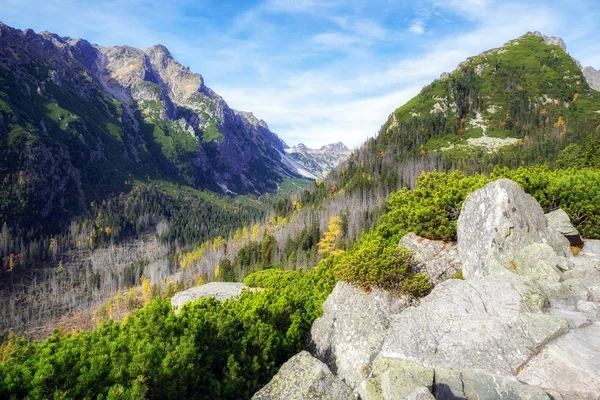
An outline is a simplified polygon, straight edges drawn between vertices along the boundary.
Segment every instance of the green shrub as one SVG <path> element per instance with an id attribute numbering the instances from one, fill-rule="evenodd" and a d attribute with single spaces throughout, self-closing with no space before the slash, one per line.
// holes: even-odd
<path id="1" fill-rule="evenodd" d="M 324 260 L 316 269 L 306 272 L 269 269 L 247 276 L 246 283 L 265 289 L 244 292 L 238 300 L 220 302 L 208 297 L 186 305 L 177 316 L 173 313 L 169 301 L 155 300 L 129 317 L 121 324 L 111 321 L 92 331 L 69 334 L 56 333 L 43 342 L 31 342 L 13 339 L 6 351 L 0 352 L 0 399 L 24 398 L 39 399 L 63 398 L 124 399 L 180 399 L 187 398 L 210 399 L 238 399 L 249 398 L 270 380 L 284 362 L 303 348 L 313 320 L 321 315 L 321 305 L 335 284 L 331 270 L 331 260 Z"/>
<path id="2" fill-rule="evenodd" d="M 432 172 L 420 176 L 417 181 L 417 186 L 415 190 L 403 189 L 391 195 L 388 201 L 389 211 L 381 217 L 376 228 L 378 234 L 385 238 L 397 241 L 406 233 L 413 232 L 420 236 L 432 239 L 455 240 L 456 234 L 456 223 L 462 204 L 469 193 L 483 186 L 489 181 L 485 176 L 479 175 L 468 177 L 461 172 L 446 173 Z"/>
<path id="3" fill-rule="evenodd" d="M 412 294 L 418 297 L 426 295 L 431 290 L 431 283 L 426 275 L 411 273 L 409 266 L 412 257 L 410 251 L 402 247 L 398 247 L 396 243 L 386 240 L 372 231 L 362 237 L 358 245 L 352 250 L 342 256 L 334 266 L 334 274 L 336 279 L 346 281 L 368 290 L 374 287 L 378 287 L 399 294 Z"/>
<path id="4" fill-rule="evenodd" d="M 423 276 L 411 275 L 407 268 L 411 254 L 397 246 L 398 241 L 409 231 L 430 239 L 445 240 L 456 240 L 456 225 L 462 205 L 469 193 L 482 187 L 487 183 L 500 178 L 507 178 L 516 182 L 539 202 L 546 213 L 560 207 L 570 216 L 575 227 L 587 238 L 600 238 L 600 171 L 591 168 L 581 169 L 551 170 L 547 167 L 531 167 L 513 170 L 497 167 L 489 177 L 482 175 L 466 176 L 460 172 L 445 173 L 433 172 L 421 175 L 414 190 L 403 189 L 391 195 L 388 200 L 387 212 L 381 216 L 375 228 L 361 237 L 357 243 L 339 259 L 334 268 L 335 277 L 365 288 L 379 287 L 401 293 L 411 293 L 421 297 L 429 292 L 431 284 L 426 281 Z M 456 278 L 461 278 L 457 272 Z"/>

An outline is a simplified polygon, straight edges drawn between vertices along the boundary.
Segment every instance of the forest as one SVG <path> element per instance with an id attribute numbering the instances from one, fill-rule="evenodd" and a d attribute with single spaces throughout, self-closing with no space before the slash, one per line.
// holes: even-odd
<path id="1" fill-rule="evenodd" d="M 305 346 L 312 321 L 321 315 L 321 305 L 338 279 L 347 280 L 365 288 L 381 287 L 400 293 L 423 297 L 432 288 L 428 277 L 410 272 L 411 253 L 397 246 L 399 238 L 409 231 L 433 239 L 454 240 L 459 209 L 467 195 L 491 180 L 506 177 L 516 181 L 548 211 L 559 207 L 565 210 L 584 237 L 600 239 L 600 173 L 596 168 L 576 169 L 551 169 L 545 166 L 511 169 L 498 167 L 489 175 L 466 175 L 458 171 L 450 173 L 434 172 L 420 175 L 415 190 L 402 189 L 389 197 L 376 224 L 356 241 L 344 241 L 343 217 L 332 217 L 322 234 L 316 235 L 316 227 L 309 228 L 298 236 L 298 247 L 319 237 L 316 245 L 323 258 L 315 268 L 293 271 L 270 263 L 276 245 L 274 237 L 265 232 L 260 241 L 241 248 L 232 260 L 221 260 L 216 280 L 240 280 L 240 276 L 252 270 L 243 280 L 248 286 L 263 288 L 259 291 L 245 292 L 239 300 L 218 301 L 205 299 L 186 305 L 180 314 L 174 313 L 168 300 L 169 293 L 157 294 L 146 288 L 145 306 L 131 313 L 120 323 L 109 318 L 97 328 L 91 331 L 57 332 L 43 342 L 33 341 L 11 334 L 0 350 L 0 399 L 87 398 L 101 399 L 184 398 L 188 397 L 233 399 L 248 398 L 267 382 L 281 364 Z"/>

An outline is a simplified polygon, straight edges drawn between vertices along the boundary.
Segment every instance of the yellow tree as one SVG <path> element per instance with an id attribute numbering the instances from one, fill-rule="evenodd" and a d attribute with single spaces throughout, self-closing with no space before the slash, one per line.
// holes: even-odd
<path id="1" fill-rule="evenodd" d="M 302 205 L 300 201 L 294 201 L 293 204 L 294 209 L 297 211 L 301 211 L 302 207 Z"/>
<path id="2" fill-rule="evenodd" d="M 251 238 L 254 240 L 256 240 L 258 238 L 259 234 L 259 228 L 258 224 L 254 224 L 252 228 Z"/>
<path id="3" fill-rule="evenodd" d="M 240 241 L 242 237 L 242 233 L 241 229 L 238 228 L 235 232 L 233 236 L 233 240 L 235 244 L 236 243 L 240 242 Z"/>
<path id="4" fill-rule="evenodd" d="M 342 234 L 342 218 L 338 216 L 334 216 L 330 218 L 328 227 L 328 231 L 326 232 L 321 240 L 318 244 L 320 253 L 324 254 L 341 255 L 344 251 L 340 249 L 336 249 L 337 246 Z"/>
<path id="5" fill-rule="evenodd" d="M 151 283 L 150 279 L 146 278 L 147 277 L 142 277 L 142 293 L 145 305 L 149 303 L 152 299 L 152 290 Z"/>
<path id="6" fill-rule="evenodd" d="M 226 244 L 226 240 L 219 236 L 213 240 L 213 249 L 216 250 L 220 248 Z"/>

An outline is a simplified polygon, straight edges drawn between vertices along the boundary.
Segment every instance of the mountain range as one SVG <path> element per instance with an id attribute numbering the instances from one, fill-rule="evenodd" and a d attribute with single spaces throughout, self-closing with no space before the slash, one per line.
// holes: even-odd
<path id="1" fill-rule="evenodd" d="M 277 190 L 278 183 L 287 178 L 317 178 L 343 158 L 338 152 L 329 156 L 326 150 L 318 152 L 316 160 L 309 151 L 299 158 L 287 154 L 288 145 L 271 131 L 266 123 L 248 112 L 231 109 L 222 97 L 205 85 L 203 77 L 177 62 L 166 47 L 158 45 L 142 50 L 127 46 L 104 47 L 47 32 L 22 31 L 0 23 L 0 145 L 4 150 L 0 159 L 0 173 L 3 181 L 0 217 L 12 224 L 27 225 L 26 219 L 65 221 L 86 211 L 90 202 L 104 200 L 113 195 L 129 191 L 136 182 L 165 181 L 222 194 L 259 194 Z"/>
<path id="2" fill-rule="evenodd" d="M 333 169 L 345 161 L 350 156 L 351 152 L 341 141 L 337 143 L 326 145 L 318 149 L 310 149 L 301 143 L 293 147 L 286 149 L 286 152 L 299 164 L 306 168 L 315 178 L 323 178 Z"/>

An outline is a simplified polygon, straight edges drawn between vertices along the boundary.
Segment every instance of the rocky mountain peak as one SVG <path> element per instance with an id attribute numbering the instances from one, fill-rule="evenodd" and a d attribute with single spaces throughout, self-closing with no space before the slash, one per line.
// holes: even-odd
<path id="1" fill-rule="evenodd" d="M 318 149 L 311 149 L 301 143 L 285 151 L 308 171 L 318 178 L 323 178 L 333 169 L 345 161 L 350 156 L 351 152 L 341 141 L 337 143 L 325 145 Z"/>
<path id="2" fill-rule="evenodd" d="M 247 122 L 247 123 L 252 125 L 256 127 L 261 127 L 267 129 L 268 129 L 268 124 L 263 120 L 258 118 L 251 112 L 232 110 Z"/>
<path id="3" fill-rule="evenodd" d="M 321 151 L 338 152 L 348 152 L 351 150 L 342 142 L 339 142 L 331 144 L 325 145 L 320 148 Z"/>
<path id="4" fill-rule="evenodd" d="M 564 51 L 566 52 L 567 48 L 566 44 L 562 38 L 554 36 L 546 36 L 539 32 L 540 31 L 535 31 L 533 32 L 529 32 L 519 38 L 520 39 L 527 36 L 534 36 L 538 37 L 543 38 L 545 44 L 550 45 L 555 45 L 559 47 Z"/>
<path id="5" fill-rule="evenodd" d="M 164 45 L 160 44 L 156 44 L 148 48 L 144 51 L 146 54 L 153 55 L 155 54 L 166 58 L 173 59 L 173 57 L 169 50 Z"/>
<path id="6" fill-rule="evenodd" d="M 295 146 L 292 148 L 298 151 L 308 151 L 309 149 L 302 143 L 300 143 Z"/>

